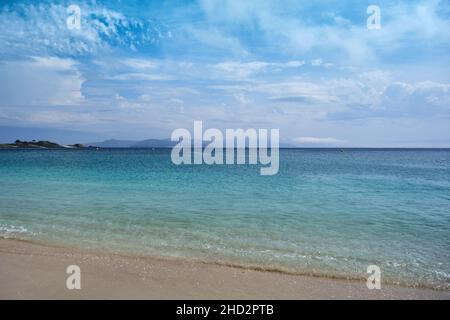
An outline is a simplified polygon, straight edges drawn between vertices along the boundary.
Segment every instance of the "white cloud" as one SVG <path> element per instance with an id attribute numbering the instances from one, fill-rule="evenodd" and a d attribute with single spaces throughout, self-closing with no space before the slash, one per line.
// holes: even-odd
<path id="1" fill-rule="evenodd" d="M 374 90 L 370 91 L 366 90 L 368 99 L 361 100 L 361 103 L 347 104 L 344 111 L 329 114 L 330 119 L 348 120 L 368 118 L 394 118 L 411 117 L 418 118 L 425 117 L 446 116 L 450 116 L 450 84 L 427 81 L 415 83 L 408 83 L 396 81 L 386 84 L 382 90 Z"/>
<path id="2" fill-rule="evenodd" d="M 324 63 L 323 62 L 322 59 L 315 59 L 311 61 L 311 66 L 315 67 L 320 66 Z"/>
<path id="3" fill-rule="evenodd" d="M 5 106 L 47 106 L 52 105 L 61 106 L 80 105 L 86 100 L 82 93 L 82 86 L 85 80 L 78 68 L 78 64 L 75 60 L 52 57 L 34 57 L 33 59 L 25 60 L 7 61 L 0 65 L 0 72 L 2 75 L 0 90 L 0 95 L 3 97 L 2 102 Z"/>
<path id="4" fill-rule="evenodd" d="M 74 113 L 63 111 L 56 110 L 54 111 L 41 111 L 31 112 L 25 115 L 23 120 L 33 123 L 44 124 L 56 125 L 65 124 L 91 124 L 98 123 L 98 119 L 97 119 L 90 113 Z"/>
<path id="5" fill-rule="evenodd" d="M 127 67 L 131 68 L 135 70 L 142 70 L 140 71 L 146 70 L 153 69 L 157 68 L 160 64 L 160 62 L 156 60 L 152 59 L 143 59 L 129 58 L 127 59 L 121 59 L 119 63 L 120 63 Z"/>
<path id="6" fill-rule="evenodd" d="M 176 98 L 171 98 L 169 101 L 179 104 L 184 104 L 184 100 Z"/>
<path id="7" fill-rule="evenodd" d="M 171 76 L 162 74 L 158 74 L 138 73 L 127 73 L 105 78 L 111 80 L 131 81 L 135 80 L 150 81 L 158 81 L 171 80 L 172 78 Z"/>
<path id="8" fill-rule="evenodd" d="M 245 94 L 239 93 L 234 96 L 236 100 L 240 102 L 242 104 L 247 104 L 253 102 L 251 99 L 247 98 Z"/>
<path id="9" fill-rule="evenodd" d="M 250 54 L 245 50 L 240 40 L 235 37 L 226 35 L 218 28 L 213 27 L 203 28 L 199 28 L 192 26 L 186 25 L 183 30 L 188 34 L 188 37 L 190 37 L 204 45 L 222 50 L 226 50 L 229 52 L 233 52 L 241 56 L 246 56 Z"/>
<path id="10" fill-rule="evenodd" d="M 274 69 L 297 68 L 302 66 L 306 63 L 303 61 L 273 62 L 260 61 L 242 62 L 230 61 L 226 61 L 228 62 L 223 62 L 212 65 L 212 69 L 219 72 L 222 75 L 227 77 L 244 79 L 257 74 L 257 73 L 273 71 Z"/>
<path id="11" fill-rule="evenodd" d="M 320 138 L 322 137 L 298 137 L 291 140 L 294 142 L 300 144 L 342 144 L 347 142 L 347 141 L 330 137 Z"/>
<path id="12" fill-rule="evenodd" d="M 302 101 L 309 104 L 324 103 L 335 103 L 339 101 L 338 97 L 331 92 L 325 83 L 308 81 L 300 78 L 293 77 L 284 81 L 270 81 L 255 83 L 250 83 L 239 85 L 211 85 L 210 88 L 220 90 L 231 93 L 235 95 L 243 93 L 243 92 L 261 95 L 272 101 L 285 102 L 298 102 Z"/>
<path id="13" fill-rule="evenodd" d="M 114 102 L 119 108 L 126 109 L 141 109 L 143 106 L 143 104 L 148 104 L 151 99 L 149 96 L 141 96 L 137 99 L 138 101 L 127 99 L 122 96 L 118 94 L 116 94 L 114 98 Z"/>

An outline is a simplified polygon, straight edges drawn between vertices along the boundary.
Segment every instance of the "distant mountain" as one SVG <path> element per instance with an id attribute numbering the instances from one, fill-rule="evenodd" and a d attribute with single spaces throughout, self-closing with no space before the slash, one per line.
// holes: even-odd
<path id="1" fill-rule="evenodd" d="M 122 140 L 110 139 L 102 142 L 90 143 L 85 144 L 89 146 L 94 146 L 102 148 L 171 148 L 176 145 L 177 142 L 174 142 L 169 139 L 148 139 L 140 141 L 126 140 Z M 296 146 L 284 143 L 280 143 L 280 148 L 291 148 Z M 203 147 L 207 146 L 210 143 L 206 142 L 202 142 Z M 246 141 L 246 147 L 248 147 L 248 141 Z M 194 141 L 192 141 L 191 144 L 194 145 Z M 270 141 L 269 146 L 270 148 Z"/>
<path id="2" fill-rule="evenodd" d="M 122 140 L 111 139 L 101 142 L 87 143 L 87 145 L 89 145 L 104 148 L 129 148 L 136 143 L 136 141 L 126 140 Z"/>
<path id="3" fill-rule="evenodd" d="M 157 139 L 148 139 L 146 140 L 140 141 L 134 144 L 132 147 L 137 148 L 170 148 L 176 145 L 177 142 L 174 142 L 169 139 L 165 139 L 161 140 Z"/>
<path id="4" fill-rule="evenodd" d="M 103 148 L 166 148 L 173 147 L 176 143 L 171 141 L 170 139 L 148 139 L 140 141 L 126 140 L 122 140 L 110 139 L 102 142 L 88 143 L 87 145 L 95 146 Z"/>

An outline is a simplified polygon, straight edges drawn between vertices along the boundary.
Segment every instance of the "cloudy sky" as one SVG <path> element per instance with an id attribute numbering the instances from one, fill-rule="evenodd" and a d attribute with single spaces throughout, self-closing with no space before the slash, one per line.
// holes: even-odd
<path id="1" fill-rule="evenodd" d="M 282 142 L 300 146 L 419 147 L 450 147 L 450 1 L 345 1 L 267 0 L 129 1 L 2 1 L 0 6 L 0 141 L 5 142 L 16 139 L 48 139 L 62 143 L 95 141 L 108 138 L 127 139 L 167 138 L 175 128 L 192 128 L 194 120 L 203 120 L 204 127 L 227 128 L 279 128 Z M 381 10 L 381 30 L 367 29 L 367 6 L 377 4 Z M 72 4 L 80 7 L 80 29 L 69 28 L 66 20 L 71 17 L 67 9 Z"/>

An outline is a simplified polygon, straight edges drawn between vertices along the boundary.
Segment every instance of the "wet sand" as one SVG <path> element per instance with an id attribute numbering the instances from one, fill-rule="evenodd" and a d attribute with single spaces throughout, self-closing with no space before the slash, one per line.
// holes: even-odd
<path id="1" fill-rule="evenodd" d="M 450 299 L 450 292 L 388 285 L 382 285 L 381 290 L 368 290 L 364 281 L 344 280 L 285 274 L 274 272 L 250 270 L 181 259 L 128 256 L 71 248 L 55 247 L 9 239 L 0 239 L 0 299 Z M 70 265 L 78 265 L 81 270 L 81 290 L 67 290 L 66 285 L 66 268 Z"/>

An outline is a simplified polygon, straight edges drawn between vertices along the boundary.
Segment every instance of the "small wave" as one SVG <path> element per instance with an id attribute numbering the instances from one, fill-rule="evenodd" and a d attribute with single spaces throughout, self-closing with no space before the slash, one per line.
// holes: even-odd
<path id="1" fill-rule="evenodd" d="M 6 225 L 0 225 L 0 237 L 5 238 L 16 238 L 20 237 L 20 235 L 28 234 L 33 235 L 33 233 L 31 232 L 26 228 L 22 226 Z"/>

